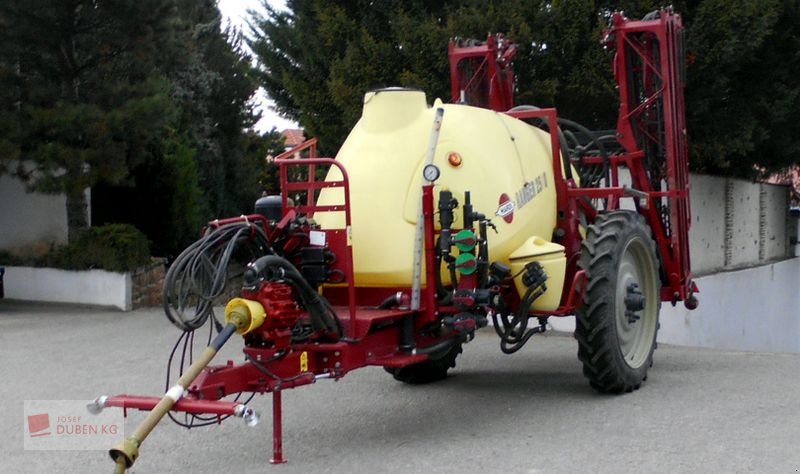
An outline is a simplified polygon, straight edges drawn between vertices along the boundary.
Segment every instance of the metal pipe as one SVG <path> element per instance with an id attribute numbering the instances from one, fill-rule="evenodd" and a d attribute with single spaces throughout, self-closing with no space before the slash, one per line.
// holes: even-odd
<path id="1" fill-rule="evenodd" d="M 400 305 L 402 301 L 402 292 L 398 291 L 388 297 L 382 301 L 380 305 L 377 306 L 377 309 L 385 310 Z"/>
<path id="2" fill-rule="evenodd" d="M 423 245 L 423 224 L 424 218 L 422 208 L 422 198 L 420 198 L 418 207 L 416 229 L 412 283 L 412 291 L 410 309 L 417 312 L 420 308 L 421 272 Z M 429 142 L 425 165 L 432 164 L 434 160 L 436 148 L 443 119 L 444 109 L 440 107 L 436 109 L 434 120 Z"/>
<path id="3" fill-rule="evenodd" d="M 425 256 L 426 273 L 425 308 L 425 324 L 436 321 L 436 293 L 435 284 L 439 270 L 436 265 L 436 248 L 434 224 L 434 209 L 433 184 L 428 184 L 423 187 L 423 202 L 424 224 Z M 452 285 L 457 285 L 454 280 Z"/>
<path id="4" fill-rule="evenodd" d="M 273 456 L 270 461 L 271 464 L 281 464 L 287 461 L 283 458 L 282 447 L 282 397 L 281 390 L 275 390 L 273 393 Z"/>

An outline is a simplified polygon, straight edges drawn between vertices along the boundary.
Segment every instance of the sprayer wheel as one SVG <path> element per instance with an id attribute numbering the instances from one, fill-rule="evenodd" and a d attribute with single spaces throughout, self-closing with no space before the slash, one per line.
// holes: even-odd
<path id="1" fill-rule="evenodd" d="M 456 344 L 448 350 L 442 355 L 434 359 L 429 359 L 423 362 L 400 368 L 391 368 L 385 367 L 384 369 L 393 376 L 395 380 L 412 385 L 425 384 L 438 381 L 446 378 L 448 370 L 456 366 L 456 359 L 462 351 L 462 344 Z"/>
<path id="2" fill-rule="evenodd" d="M 660 294 L 661 284 L 655 246 L 650 230 L 642 216 L 632 211 L 615 211 L 597 217 L 596 222 L 588 228 L 586 237 L 583 242 L 579 266 L 587 272 L 587 287 L 582 307 L 577 311 L 575 336 L 579 343 L 578 356 L 583 365 L 583 372 L 592 387 L 603 393 L 623 393 L 638 389 L 647 376 L 655 348 L 661 302 Z"/>

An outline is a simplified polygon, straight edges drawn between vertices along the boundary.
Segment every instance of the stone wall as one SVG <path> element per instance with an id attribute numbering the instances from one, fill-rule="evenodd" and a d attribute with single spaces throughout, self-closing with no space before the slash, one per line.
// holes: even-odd
<path id="1" fill-rule="evenodd" d="M 159 259 L 149 265 L 140 268 L 130 273 L 132 284 L 132 309 L 161 306 L 162 302 L 162 295 L 164 279 L 166 271 L 166 259 Z"/>
<path id="2" fill-rule="evenodd" d="M 789 186 L 753 182 L 737 179 L 696 174 L 692 173 L 690 179 L 690 193 L 691 223 L 689 235 L 691 266 L 692 273 L 694 277 L 726 271 L 762 265 L 795 256 L 790 232 L 796 221 L 789 218 Z M 630 178 L 624 170 L 620 174 L 621 183 L 630 185 Z M 622 200 L 622 208 L 633 209 L 632 200 Z"/>

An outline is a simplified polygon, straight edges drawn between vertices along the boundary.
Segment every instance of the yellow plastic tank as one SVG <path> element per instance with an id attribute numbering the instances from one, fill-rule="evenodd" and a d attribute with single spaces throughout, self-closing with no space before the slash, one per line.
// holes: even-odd
<path id="1" fill-rule="evenodd" d="M 465 191 L 470 191 L 475 211 L 488 215 L 497 226 L 498 234 L 489 230 L 489 250 L 492 261 L 510 262 L 510 255 L 533 236 L 552 236 L 556 220 L 556 200 L 549 134 L 501 113 L 481 108 L 437 102 L 430 108 L 423 92 L 404 89 L 386 89 L 366 93 L 362 116 L 335 157 L 347 168 L 351 185 L 352 238 L 356 282 L 358 286 L 380 287 L 411 286 L 417 211 L 421 195 L 422 173 L 436 108 L 443 107 L 444 115 L 434 161 L 441 171 L 435 193 L 438 201 L 438 190 L 449 189 L 462 205 Z M 324 228 L 344 228 L 344 213 L 316 214 L 315 219 Z M 319 198 L 320 204 L 334 204 L 342 201 L 342 189 L 324 189 Z M 340 179 L 340 172 L 333 167 L 327 179 Z M 455 229 L 463 223 L 459 207 L 456 211 Z"/>

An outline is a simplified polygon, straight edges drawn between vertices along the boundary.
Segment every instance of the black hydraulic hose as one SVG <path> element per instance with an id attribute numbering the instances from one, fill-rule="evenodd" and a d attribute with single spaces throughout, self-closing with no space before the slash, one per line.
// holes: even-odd
<path id="1" fill-rule="evenodd" d="M 244 244 L 256 253 L 273 252 L 269 240 L 261 227 L 252 223 L 234 223 L 219 227 L 211 231 L 185 249 L 173 262 L 165 276 L 163 292 L 163 307 L 168 320 L 184 331 L 190 331 L 201 327 L 213 312 L 213 302 L 224 290 L 228 266 L 235 250 Z"/>
<path id="2" fill-rule="evenodd" d="M 441 277 L 441 266 L 443 258 L 441 252 L 437 252 L 436 257 L 436 263 L 435 282 L 437 294 L 437 299 L 438 297 L 440 303 L 446 304 L 449 296 L 450 296 L 450 292 L 447 291 L 443 284 Z M 436 248 L 439 249 L 441 240 L 437 238 L 436 244 Z M 455 281 L 453 278 L 453 272 L 451 272 L 451 283 L 455 285 Z"/>
<path id="3" fill-rule="evenodd" d="M 561 125 L 578 131 L 585 135 L 597 148 L 600 155 L 603 159 L 604 163 L 603 175 L 607 177 L 610 159 L 609 154 L 602 142 L 594 133 L 584 126 L 571 120 L 563 118 L 557 118 L 558 125 L 557 129 L 562 147 L 562 154 L 564 158 L 565 174 L 566 178 L 572 178 L 571 167 L 568 162 L 569 150 L 567 149 L 568 140 L 568 136 L 572 135 L 568 130 L 562 131 Z M 540 110 L 537 106 L 521 105 L 510 109 L 510 111 L 521 111 Z M 549 128 L 551 126 L 546 118 L 539 119 Z"/>
<path id="4" fill-rule="evenodd" d="M 577 130 L 587 136 L 587 137 L 597 148 L 599 153 L 603 160 L 604 165 L 603 166 L 602 174 L 606 179 L 608 176 L 610 165 L 610 159 L 609 154 L 603 143 L 602 137 L 597 137 L 594 133 L 584 126 L 576 122 L 569 120 L 570 119 L 558 118 L 558 123 Z"/>
<path id="5" fill-rule="evenodd" d="M 479 285 L 482 289 L 488 286 L 489 272 L 489 263 L 488 240 L 487 220 L 482 219 L 479 224 L 480 240 L 478 244 L 478 263 Z"/>
<path id="6" fill-rule="evenodd" d="M 449 263 L 448 266 L 451 282 L 454 289 L 458 287 L 458 280 L 456 272 L 455 265 Z M 449 292 L 446 298 L 443 299 L 443 302 L 449 303 L 452 299 L 452 292 Z"/>
<path id="7" fill-rule="evenodd" d="M 501 340 L 501 351 L 506 354 L 512 354 L 516 352 L 524 346 L 530 338 L 536 334 L 544 332 L 543 326 L 538 326 L 527 331 L 524 335 L 519 341 L 512 343 L 508 342 L 504 340 Z"/>
<path id="8" fill-rule="evenodd" d="M 512 334 L 512 332 L 516 329 L 517 334 L 522 334 L 527 329 L 528 311 L 535 298 L 536 297 L 531 298 L 536 288 L 529 288 L 523 297 L 517 310 L 514 314 L 512 320 L 509 322 L 506 317 L 502 317 L 503 327 L 504 331 L 500 335 L 503 340 L 507 340 L 513 343 L 517 341 L 519 337 Z M 521 327 L 517 328 L 518 324 Z"/>
<path id="9" fill-rule="evenodd" d="M 437 252 L 436 259 L 435 286 L 439 303 L 446 305 L 451 303 L 453 294 L 452 291 L 448 291 L 442 282 L 441 273 L 441 266 L 443 259 L 441 252 Z M 457 285 L 457 277 L 455 269 L 451 262 L 448 262 L 448 266 L 451 283 L 455 289 Z M 440 249 L 440 240 L 437 239 L 435 248 Z"/>
<path id="10" fill-rule="evenodd" d="M 292 282 L 299 291 L 302 300 L 309 313 L 314 330 L 322 330 L 338 339 L 343 333 L 340 322 L 331 307 L 305 279 L 292 263 L 281 257 L 274 255 L 265 255 L 249 265 L 244 274 L 244 286 L 254 285 L 260 275 L 269 268 L 280 270 L 269 277 L 274 278 L 284 278 Z"/>
<path id="11" fill-rule="evenodd" d="M 561 145 L 562 160 L 566 178 L 569 179 L 573 179 L 572 168 L 569 156 L 569 150 L 567 147 L 567 142 L 566 137 L 562 131 L 560 126 L 556 125 L 557 130 L 559 135 L 560 147 Z"/>
<path id="12" fill-rule="evenodd" d="M 516 352 L 523 347 L 532 336 L 545 331 L 543 324 L 528 331 L 529 309 L 534 301 L 544 293 L 542 285 L 530 287 L 526 292 L 512 320 L 508 321 L 506 316 L 499 315 L 496 313 L 492 315 L 493 324 L 496 332 L 501 339 L 501 351 L 506 354 L 511 354 Z"/>
<path id="13" fill-rule="evenodd" d="M 609 159 L 609 155 L 602 142 L 594 133 L 584 126 L 576 122 L 563 118 L 558 118 L 559 124 L 575 129 L 587 136 L 591 142 L 589 143 L 594 143 L 597 147 L 600 154 L 607 163 Z"/>
<path id="14" fill-rule="evenodd" d="M 398 292 L 391 295 L 382 301 L 376 308 L 383 310 L 398 306 L 401 303 L 402 293 Z"/>
<path id="15" fill-rule="evenodd" d="M 167 363 L 166 374 L 165 391 L 170 389 L 172 378 L 171 374 L 173 362 L 178 352 L 179 347 L 183 346 L 181 352 L 180 357 L 179 374 L 182 375 L 186 367 L 187 361 L 191 366 L 192 360 L 192 353 L 194 342 L 194 331 L 183 332 L 174 345 L 171 352 Z M 177 418 L 175 413 L 171 412 L 166 415 L 175 423 L 182 427 L 189 429 L 215 425 L 220 423 L 232 415 L 228 415 L 221 416 L 215 415 L 206 416 L 199 414 L 183 413 L 183 421 Z M 243 399 L 241 391 L 232 401 L 241 403 L 246 405 L 255 397 L 256 393 L 251 393 Z M 206 346 L 212 345 L 213 326 L 209 324 L 209 331 Z"/>
<path id="16" fill-rule="evenodd" d="M 568 147 L 573 148 L 580 145 L 580 142 L 572 131 L 568 130 L 564 130 L 564 133 L 566 137 L 570 140 Z"/>

